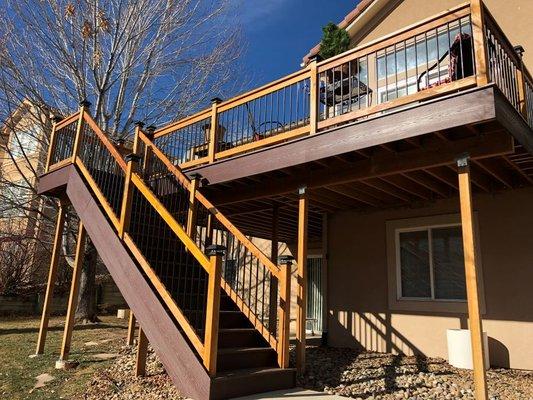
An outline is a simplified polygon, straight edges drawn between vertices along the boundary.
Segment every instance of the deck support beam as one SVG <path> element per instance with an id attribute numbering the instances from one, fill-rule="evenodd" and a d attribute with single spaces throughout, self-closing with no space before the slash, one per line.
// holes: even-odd
<path id="1" fill-rule="evenodd" d="M 74 324 L 74 320 L 76 308 L 78 301 L 80 279 L 86 242 L 86 231 L 82 222 L 80 220 L 78 231 L 76 250 L 74 266 L 68 304 L 67 313 L 61 349 L 59 363 L 67 361 L 70 351 L 71 341 Z"/>
<path id="2" fill-rule="evenodd" d="M 269 329 L 271 334 L 276 338 L 277 328 L 277 310 L 278 306 L 277 302 L 279 285 L 276 277 L 272 275 L 270 276 L 269 319 Z M 271 261 L 277 265 L 278 259 L 278 247 L 279 243 L 278 239 L 279 223 L 279 206 L 274 203 L 272 210 L 272 218 L 271 241 Z"/>
<path id="3" fill-rule="evenodd" d="M 475 397 L 476 400 L 487 400 L 488 396 L 485 367 L 484 362 L 486 349 L 484 349 L 483 332 L 479 300 L 478 263 L 478 257 L 474 229 L 472 195 L 470 174 L 469 157 L 466 155 L 461 157 L 457 160 L 458 170 L 463 246 L 468 310 L 469 326 L 471 337 L 472 352 L 474 373 Z"/>
<path id="4" fill-rule="evenodd" d="M 54 286 L 56 281 L 63 234 L 65 221 L 66 205 L 60 200 L 56 224 L 55 233 L 49 271 L 46 292 L 43 304 L 43 308 L 36 350 L 36 354 L 43 354 L 47 335 L 51 306 L 53 298 Z"/>
<path id="5" fill-rule="evenodd" d="M 135 331 L 136 319 L 135 315 L 134 315 L 132 310 L 130 308 L 129 319 L 128 327 L 127 340 L 127 344 L 128 346 L 132 346 L 134 342 Z"/>
<path id="6" fill-rule="evenodd" d="M 146 373 L 146 365 L 148 346 L 148 340 L 141 326 L 139 329 L 138 344 L 137 350 L 136 361 L 135 376 L 144 376 Z"/>
<path id="7" fill-rule="evenodd" d="M 297 275 L 298 288 L 297 303 L 297 316 L 296 323 L 297 327 L 296 334 L 296 364 L 297 372 L 301 374 L 305 372 L 306 331 L 306 306 L 307 298 L 306 275 L 307 253 L 308 208 L 308 191 L 306 187 L 301 187 L 298 191 L 299 198 L 298 217 L 297 268 L 298 266 Z"/>

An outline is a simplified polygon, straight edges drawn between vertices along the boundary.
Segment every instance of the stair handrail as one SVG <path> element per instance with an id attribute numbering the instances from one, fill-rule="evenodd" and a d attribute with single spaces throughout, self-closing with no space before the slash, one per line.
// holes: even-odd
<path id="1" fill-rule="evenodd" d="M 112 141 L 101 129 L 83 106 L 81 110 L 67 117 L 53 126 L 51 136 L 48 157 L 49 161 L 54 151 L 55 139 L 58 130 L 76 122 L 77 129 L 73 143 L 73 154 L 67 158 L 47 167 L 46 173 L 73 163 L 79 169 L 109 218 L 118 232 L 120 227 L 120 217 L 115 213 L 107 200 L 78 154 L 79 145 L 83 131 L 83 123 L 87 124 L 124 173 L 128 172 L 128 165 Z M 216 357 L 213 359 L 213 352 L 216 352 L 218 334 L 209 331 L 209 343 L 202 342 L 180 308 L 173 299 L 144 256 L 126 231 L 122 239 L 157 291 L 161 298 L 185 333 L 187 337 L 202 359 L 206 368 L 210 374 L 216 373 Z M 184 230 L 140 177 L 135 174 L 131 174 L 129 184 L 135 185 L 148 202 L 160 215 L 170 228 L 179 238 L 187 249 L 197 260 L 207 273 L 211 282 L 214 268 L 219 262 L 220 255 L 208 256 L 204 254 L 194 241 L 189 238 Z M 208 293 L 208 300 L 216 300 L 216 293 Z M 217 306 L 210 305 L 211 314 L 218 313 Z M 216 282 L 216 287 L 221 287 L 220 279 Z M 214 278 L 220 277 L 220 274 L 214 274 Z M 213 328 L 218 332 L 218 326 Z"/>
<path id="2" fill-rule="evenodd" d="M 195 190 L 195 197 L 203 206 L 207 208 L 210 212 L 220 223 L 240 240 L 250 252 L 262 262 L 278 280 L 280 277 L 280 267 L 277 265 L 249 239 L 226 217 L 198 190 Z M 191 180 L 184 174 L 179 166 L 174 165 L 166 155 L 141 131 L 139 137 L 151 150 L 167 167 L 169 170 L 186 188 L 190 190 Z"/>

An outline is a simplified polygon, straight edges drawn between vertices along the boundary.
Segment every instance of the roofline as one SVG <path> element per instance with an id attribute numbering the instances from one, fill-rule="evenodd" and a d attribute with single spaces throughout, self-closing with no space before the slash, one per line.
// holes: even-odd
<path id="1" fill-rule="evenodd" d="M 342 29 L 346 29 L 377 0 L 361 0 L 358 4 L 350 13 L 346 15 L 342 21 L 337 24 L 338 27 Z M 319 53 L 320 49 L 320 44 L 317 44 L 303 57 L 302 62 L 302 66 L 307 65 L 309 61 Z"/>

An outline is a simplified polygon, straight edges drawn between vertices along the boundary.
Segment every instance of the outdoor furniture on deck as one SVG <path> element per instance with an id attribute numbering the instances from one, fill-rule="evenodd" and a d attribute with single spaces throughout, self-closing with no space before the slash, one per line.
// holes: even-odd
<path id="1" fill-rule="evenodd" d="M 319 97 L 321 103 L 329 107 L 341 105 L 359 104 L 363 100 L 368 100 L 371 105 L 372 90 L 366 84 L 362 82 L 355 76 L 348 76 L 348 74 L 342 74 L 341 71 L 336 71 L 327 78 L 327 82 L 320 87 Z"/>

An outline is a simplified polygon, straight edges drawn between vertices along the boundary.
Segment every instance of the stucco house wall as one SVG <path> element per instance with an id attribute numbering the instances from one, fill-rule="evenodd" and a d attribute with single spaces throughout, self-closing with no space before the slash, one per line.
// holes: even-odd
<path id="1" fill-rule="evenodd" d="M 328 239 L 328 343 L 333 346 L 361 347 L 367 350 L 413 354 L 447 358 L 446 328 L 467 328 L 466 304 L 455 305 L 453 313 L 410 304 L 402 308 L 401 301 L 396 301 L 390 264 L 391 258 L 387 243 L 387 227 L 394 221 L 432 216 L 455 216 L 459 211 L 459 199 L 448 199 L 429 204 L 363 214 L 350 211 L 334 214 L 329 218 Z M 527 188 L 491 195 L 475 195 L 474 202 L 477 225 L 477 240 L 481 255 L 482 285 L 481 292 L 484 330 L 489 334 L 490 365 L 533 370 L 533 291 L 530 286 L 533 281 L 533 209 L 528 206 L 533 198 L 533 188 Z"/>

